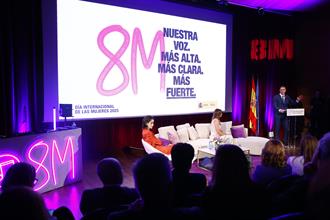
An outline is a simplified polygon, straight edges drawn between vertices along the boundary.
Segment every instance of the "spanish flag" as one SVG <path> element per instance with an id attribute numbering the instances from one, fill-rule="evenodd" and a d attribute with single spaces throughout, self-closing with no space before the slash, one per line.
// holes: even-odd
<path id="1" fill-rule="evenodd" d="M 254 78 L 252 78 L 251 96 L 250 102 L 249 119 L 249 127 L 253 133 L 254 134 L 256 134 L 257 130 L 257 113 L 256 102 L 257 104 L 256 95 L 256 88 Z"/>

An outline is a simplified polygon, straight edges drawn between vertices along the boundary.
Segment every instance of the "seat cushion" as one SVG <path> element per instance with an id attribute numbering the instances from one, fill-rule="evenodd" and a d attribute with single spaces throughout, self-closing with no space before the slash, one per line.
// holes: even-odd
<path id="1" fill-rule="evenodd" d="M 267 138 L 255 136 L 249 136 L 245 138 L 235 138 L 235 141 L 239 146 L 247 148 L 250 150 L 250 154 L 253 155 L 261 155 L 262 150 L 267 142 L 270 140 Z"/>
<path id="2" fill-rule="evenodd" d="M 243 124 L 241 125 L 233 126 L 230 128 L 231 132 L 231 134 L 233 137 L 234 138 L 243 138 L 247 137 L 245 133 L 244 125 Z"/>
<path id="3" fill-rule="evenodd" d="M 195 128 L 198 134 L 199 138 L 204 138 L 208 139 L 210 135 L 210 123 L 196 123 L 195 126 Z"/>
<path id="4" fill-rule="evenodd" d="M 184 123 L 186 124 L 181 124 L 176 126 L 176 130 L 178 130 L 184 128 L 189 128 L 190 126 L 190 124 L 188 123 Z"/>
<path id="5" fill-rule="evenodd" d="M 168 132 L 170 132 L 174 135 L 177 136 L 177 133 L 173 125 L 169 126 L 160 127 L 158 128 L 159 136 L 160 137 L 165 139 L 169 139 L 168 136 Z"/>
<path id="6" fill-rule="evenodd" d="M 228 121 L 224 122 L 220 122 L 221 128 L 223 132 L 227 135 L 231 135 L 231 133 L 232 121 Z"/>
<path id="7" fill-rule="evenodd" d="M 182 128 L 177 130 L 178 135 L 179 137 L 179 141 L 183 143 L 185 143 L 189 141 L 189 137 L 188 130 L 186 127 L 182 127 Z"/>
<path id="8" fill-rule="evenodd" d="M 190 126 L 188 129 L 189 139 L 191 140 L 195 140 L 199 138 L 198 134 L 196 130 L 193 126 Z"/>
<path id="9" fill-rule="evenodd" d="M 179 142 L 180 142 L 179 137 L 178 135 L 174 135 L 176 134 L 170 131 L 166 132 L 168 133 L 168 137 L 169 141 L 171 144 L 175 144 Z"/>

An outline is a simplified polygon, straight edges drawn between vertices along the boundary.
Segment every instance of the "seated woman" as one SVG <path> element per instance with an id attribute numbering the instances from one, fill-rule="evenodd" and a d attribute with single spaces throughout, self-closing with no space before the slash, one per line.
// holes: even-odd
<path id="1" fill-rule="evenodd" d="M 292 174 L 295 175 L 300 175 L 300 176 L 304 175 L 304 165 L 312 160 L 313 155 L 318 143 L 318 141 L 316 137 L 309 134 L 303 136 L 300 142 L 300 147 L 301 151 L 299 156 L 290 156 L 287 161 L 287 162 L 292 168 Z"/>
<path id="2" fill-rule="evenodd" d="M 257 166 L 253 174 L 252 179 L 257 183 L 262 185 L 266 187 L 269 184 L 273 181 L 283 176 L 290 175 L 292 171 L 291 166 L 287 165 L 284 145 L 279 140 L 273 139 L 268 141 L 262 151 L 261 160 L 261 164 Z"/>
<path id="3" fill-rule="evenodd" d="M 226 135 L 224 131 L 221 128 L 221 123 L 220 118 L 221 118 L 223 114 L 222 110 L 218 109 L 215 109 L 213 113 L 210 129 L 210 139 L 212 140 L 216 139 L 220 141 L 221 142 L 229 144 L 233 144 L 233 139 L 231 135 Z"/>
<path id="4" fill-rule="evenodd" d="M 154 118 L 151 116 L 145 116 L 142 121 L 142 136 L 143 140 L 150 144 L 150 145 L 154 147 L 158 150 L 166 154 L 171 154 L 171 150 L 173 146 L 173 144 L 165 144 L 165 142 L 163 143 L 160 139 L 156 137 L 152 131 L 152 129 L 154 125 Z"/>
<path id="5" fill-rule="evenodd" d="M 264 189 L 252 181 L 249 173 L 250 171 L 250 167 L 247 158 L 242 149 L 235 145 L 229 144 L 224 144 L 222 147 L 217 149 L 212 170 L 212 176 L 204 195 L 204 200 L 201 205 L 203 212 L 205 215 L 204 219 L 268 219 L 269 208 L 269 198 Z M 238 204 L 245 204 L 240 206 L 238 211 Z M 252 197 L 254 202 L 250 203 Z"/>

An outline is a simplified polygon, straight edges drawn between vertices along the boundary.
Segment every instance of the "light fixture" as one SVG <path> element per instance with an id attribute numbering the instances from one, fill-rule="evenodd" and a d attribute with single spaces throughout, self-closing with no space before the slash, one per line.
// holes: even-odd
<path id="1" fill-rule="evenodd" d="M 229 4 L 227 0 L 216 0 L 217 4 L 221 6 L 228 6 L 228 4 Z"/>
<path id="2" fill-rule="evenodd" d="M 257 10 L 259 16 L 263 16 L 265 13 L 264 8 L 260 7 L 258 7 Z"/>

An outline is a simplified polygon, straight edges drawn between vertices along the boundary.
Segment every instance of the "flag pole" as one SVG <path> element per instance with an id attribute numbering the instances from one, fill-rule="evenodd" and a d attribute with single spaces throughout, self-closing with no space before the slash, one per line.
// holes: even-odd
<path id="1" fill-rule="evenodd" d="M 252 76 L 252 81 L 251 90 L 250 101 L 249 118 L 249 127 L 253 132 L 254 135 L 257 135 L 257 126 L 258 128 L 257 121 L 257 106 L 256 85 L 255 80 L 253 74 Z"/>
<path id="2" fill-rule="evenodd" d="M 256 110 L 257 126 L 257 130 L 256 135 L 259 136 L 260 123 L 259 116 L 259 83 L 258 76 L 256 76 Z"/>

